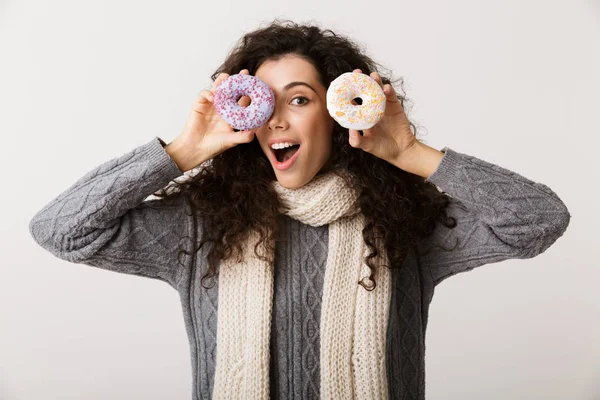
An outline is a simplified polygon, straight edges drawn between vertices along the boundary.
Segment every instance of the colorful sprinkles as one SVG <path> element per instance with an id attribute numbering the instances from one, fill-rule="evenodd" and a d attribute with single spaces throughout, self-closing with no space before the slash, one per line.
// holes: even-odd
<path id="1" fill-rule="evenodd" d="M 376 81 L 366 74 L 354 72 L 347 72 L 332 81 L 327 91 L 327 107 L 330 115 L 342 126 L 349 129 L 362 130 L 370 128 L 382 119 L 385 113 L 386 99 L 385 93 Z M 355 105 L 350 102 L 357 97 L 362 99 L 362 105 Z"/>
<path id="2" fill-rule="evenodd" d="M 249 130 L 257 128 L 266 123 L 274 111 L 275 97 L 273 91 L 265 82 L 254 76 L 243 74 L 235 74 L 230 76 L 215 89 L 213 97 L 215 110 L 232 128 L 239 130 Z M 248 107 L 243 107 L 238 104 L 238 100 L 243 96 L 247 96 L 251 98 L 251 103 Z"/>

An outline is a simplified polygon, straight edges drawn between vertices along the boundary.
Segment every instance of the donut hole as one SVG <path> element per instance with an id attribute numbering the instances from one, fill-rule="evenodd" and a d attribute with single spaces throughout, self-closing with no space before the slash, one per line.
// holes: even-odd
<path id="1" fill-rule="evenodd" d="M 357 98 L 352 99 L 351 103 L 354 105 L 362 105 L 363 101 L 360 97 L 355 97 Z"/>
<path id="2" fill-rule="evenodd" d="M 251 103 L 252 102 L 250 97 L 243 95 L 237 99 L 237 103 L 242 107 L 248 107 Z"/>

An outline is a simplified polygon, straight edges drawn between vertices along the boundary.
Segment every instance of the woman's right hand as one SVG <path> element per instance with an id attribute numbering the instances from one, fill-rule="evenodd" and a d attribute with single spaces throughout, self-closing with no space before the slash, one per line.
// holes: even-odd
<path id="1" fill-rule="evenodd" d="M 236 132 L 216 111 L 213 104 L 213 94 L 215 90 L 229 75 L 225 73 L 221 73 L 214 82 L 211 90 L 202 90 L 194 103 L 182 132 L 176 139 L 165 148 L 181 170 L 186 171 L 193 168 L 202 163 L 239 144 L 251 142 L 254 137 L 254 130 L 249 130 Z M 242 106 L 250 105 L 250 99 L 244 95 L 238 102 Z M 249 74 L 248 70 L 244 69 L 239 74 Z"/>

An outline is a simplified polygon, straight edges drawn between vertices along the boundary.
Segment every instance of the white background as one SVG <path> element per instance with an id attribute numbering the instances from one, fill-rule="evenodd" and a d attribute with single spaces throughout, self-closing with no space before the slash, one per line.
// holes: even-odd
<path id="1" fill-rule="evenodd" d="M 598 213 L 600 82 L 600 4 L 597 0 L 543 1 L 429 1 L 335 2 L 305 0 L 296 2 L 72 1 L 0 1 L 0 113 L 2 196 L 0 304 L 0 399 L 189 399 L 192 381 L 189 348 L 177 292 L 164 283 L 62 261 L 38 246 L 28 232 L 28 221 L 44 205 L 93 168 L 144 143 L 156 135 L 169 142 L 180 133 L 191 106 L 199 91 L 212 85 L 209 77 L 241 35 L 276 17 L 315 22 L 360 41 L 371 56 L 405 80 L 406 93 L 414 106 L 406 112 L 419 127 L 419 139 L 438 150 L 445 146 L 507 168 L 553 188 L 573 215 L 566 234 L 544 253 L 532 259 L 503 261 L 452 277 L 438 286 L 431 306 L 427 334 L 426 371 L 427 399 L 600 399 L 600 288 Z"/>

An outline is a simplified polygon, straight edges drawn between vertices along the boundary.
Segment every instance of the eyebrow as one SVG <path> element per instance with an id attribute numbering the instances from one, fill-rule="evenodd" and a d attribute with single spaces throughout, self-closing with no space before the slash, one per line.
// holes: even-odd
<path id="1" fill-rule="evenodd" d="M 290 83 L 289 83 L 282 89 L 285 91 L 286 91 L 296 86 L 305 86 L 309 88 L 318 94 L 317 92 L 312 86 L 305 82 L 295 81 Z"/>

